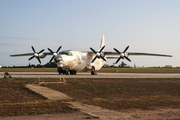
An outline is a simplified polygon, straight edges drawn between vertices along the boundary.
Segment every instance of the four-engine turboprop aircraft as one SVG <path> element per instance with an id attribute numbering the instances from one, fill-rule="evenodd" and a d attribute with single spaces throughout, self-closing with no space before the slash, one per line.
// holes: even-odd
<path id="1" fill-rule="evenodd" d="M 33 56 L 28 59 L 29 60 L 30 60 L 34 58 L 37 58 L 40 64 L 41 62 L 40 58 L 44 58 L 48 55 L 53 55 L 49 62 L 51 62 L 54 58 L 55 63 L 57 64 L 58 68 L 57 70 L 59 74 L 65 74 L 67 75 L 72 74 L 76 74 L 77 71 L 86 71 L 91 70 L 91 74 L 94 75 L 96 75 L 98 70 L 102 68 L 102 66 L 106 63 L 107 59 L 117 59 L 115 63 L 117 64 L 120 60 L 121 59 L 126 59 L 131 62 L 131 60 L 127 57 L 130 55 L 141 55 L 156 56 L 169 57 L 173 57 L 170 55 L 157 54 L 147 53 L 141 53 L 125 52 L 128 50 L 129 46 L 127 46 L 125 50 L 122 52 L 121 52 L 115 48 L 114 47 L 115 52 L 106 52 L 104 51 L 105 47 L 105 43 L 104 36 L 103 34 L 101 42 L 100 49 L 97 51 L 90 47 L 90 49 L 93 51 L 89 52 L 83 52 L 70 50 L 59 52 L 61 48 L 61 45 L 56 52 L 54 52 L 49 48 L 47 49 L 51 52 L 44 52 L 44 49 L 39 52 L 36 52 L 33 46 L 31 46 L 34 53 L 18 54 L 14 55 L 10 55 L 11 57 L 22 56 Z M 117 55 L 120 57 L 107 57 L 110 55 Z"/>

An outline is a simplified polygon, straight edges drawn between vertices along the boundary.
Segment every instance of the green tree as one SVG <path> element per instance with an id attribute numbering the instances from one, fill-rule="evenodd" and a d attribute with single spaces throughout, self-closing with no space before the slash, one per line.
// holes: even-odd
<path id="1" fill-rule="evenodd" d="M 120 62 L 122 63 L 118 66 L 121 68 L 123 68 L 127 67 L 127 63 L 126 65 L 124 62 Z"/>
<path id="2" fill-rule="evenodd" d="M 48 63 L 44 65 L 45 67 L 50 68 L 56 68 L 57 66 L 58 65 L 54 62 L 50 62 L 52 63 Z"/>

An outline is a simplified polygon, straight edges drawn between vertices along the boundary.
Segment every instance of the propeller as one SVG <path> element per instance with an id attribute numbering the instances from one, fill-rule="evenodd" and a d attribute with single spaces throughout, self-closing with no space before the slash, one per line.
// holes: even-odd
<path id="1" fill-rule="evenodd" d="M 44 50 L 44 49 L 37 53 L 32 45 L 31 47 L 34 53 L 34 55 L 27 60 L 29 60 L 33 59 L 35 56 L 37 58 L 40 64 L 41 64 L 40 57 L 39 59 L 39 54 L 43 52 Z"/>
<path id="2" fill-rule="evenodd" d="M 56 57 L 58 53 L 62 46 L 61 46 L 56 50 L 58 51 L 54 52 L 49 48 L 48 49 L 53 55 L 54 56 L 50 59 L 49 64 L 54 58 L 55 57 Z"/>
<path id="3" fill-rule="evenodd" d="M 91 63 L 93 63 L 96 59 L 97 58 L 102 58 L 105 62 L 106 60 L 102 55 L 101 57 L 101 53 L 105 47 L 104 45 L 100 50 L 101 51 L 97 52 L 92 48 L 90 46 L 90 49 L 96 54 L 96 58 L 95 56 Z"/>
<path id="4" fill-rule="evenodd" d="M 129 47 L 128 45 L 125 50 L 124 51 L 124 52 L 120 53 L 122 52 L 119 52 L 115 47 L 114 49 L 116 52 L 120 54 L 120 56 L 117 60 L 115 64 L 117 64 L 122 57 L 122 59 L 125 58 L 129 61 L 131 62 L 131 60 L 127 57 L 125 55 L 126 50 L 127 51 Z"/>

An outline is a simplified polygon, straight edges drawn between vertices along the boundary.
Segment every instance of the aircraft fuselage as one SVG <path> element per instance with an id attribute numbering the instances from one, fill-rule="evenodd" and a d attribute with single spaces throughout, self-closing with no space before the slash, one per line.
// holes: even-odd
<path id="1" fill-rule="evenodd" d="M 95 56 L 95 54 L 91 54 L 87 52 L 71 51 L 62 51 L 64 52 L 60 52 L 54 59 L 54 60 L 59 68 L 64 69 L 62 70 L 78 71 L 87 71 L 92 69 L 92 66 L 94 66 L 95 70 L 99 70 L 106 62 L 101 59 L 96 59 L 92 64 L 91 62 L 92 60 Z"/>

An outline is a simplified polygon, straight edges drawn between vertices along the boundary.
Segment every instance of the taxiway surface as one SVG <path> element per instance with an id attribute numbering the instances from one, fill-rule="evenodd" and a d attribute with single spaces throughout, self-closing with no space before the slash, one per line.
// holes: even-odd
<path id="1" fill-rule="evenodd" d="M 59 77 L 66 78 L 180 78 L 180 73 L 98 73 L 98 75 L 92 75 L 88 72 L 79 72 L 75 75 L 60 75 L 56 72 L 9 72 L 9 73 L 12 77 L 29 78 L 61 78 Z M 4 72 L 0 72 L 0 78 L 4 77 Z"/>

